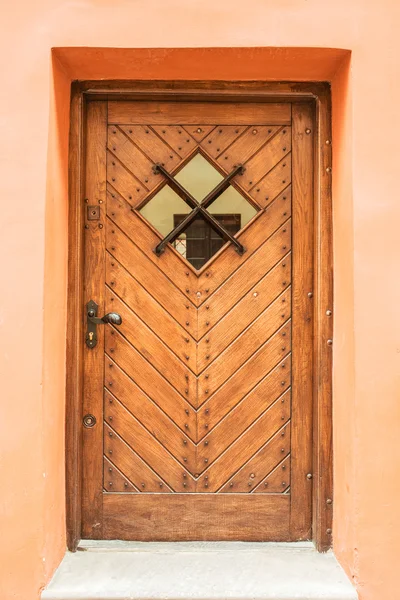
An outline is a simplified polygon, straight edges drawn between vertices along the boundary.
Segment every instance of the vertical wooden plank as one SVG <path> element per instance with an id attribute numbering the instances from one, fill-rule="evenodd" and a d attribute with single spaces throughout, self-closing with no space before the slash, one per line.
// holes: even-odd
<path id="1" fill-rule="evenodd" d="M 292 270 L 293 307 L 292 312 L 292 399 L 291 468 L 292 473 L 290 524 L 291 538 L 296 540 L 311 539 L 312 513 L 312 493 L 313 481 L 306 476 L 312 472 L 312 438 L 313 392 L 312 370 L 313 350 L 313 231 L 314 224 L 313 211 L 314 178 L 313 167 L 313 142 L 315 135 L 313 123 L 313 106 L 307 103 L 293 103 L 292 108 L 292 224 L 293 229 Z"/>
<path id="2" fill-rule="evenodd" d="M 85 213 L 85 234 L 84 297 L 83 316 L 86 327 L 85 306 L 90 299 L 94 300 L 99 305 L 99 316 L 104 315 L 105 279 L 105 233 L 106 205 L 106 165 L 107 103 L 102 101 L 88 102 L 86 126 L 85 187 L 84 203 L 86 213 L 88 206 L 96 205 L 100 207 L 100 220 L 88 220 Z M 98 343 L 93 350 L 84 345 L 84 385 L 82 419 L 85 414 L 95 415 L 96 421 L 95 426 L 83 429 L 82 502 L 82 536 L 94 539 L 102 539 L 102 509 L 103 445 L 103 393 L 104 353 L 104 326 L 97 327 Z"/>
<path id="3" fill-rule="evenodd" d="M 332 458 L 332 375 L 333 297 L 333 251 L 332 228 L 332 162 L 331 139 L 331 104 L 329 87 L 327 83 L 318 95 L 317 112 L 318 131 L 316 182 L 318 193 L 316 205 L 315 247 L 316 257 L 315 282 L 315 312 L 314 316 L 315 328 L 314 355 L 314 452 L 313 464 L 315 491 L 313 501 L 313 537 L 319 551 L 326 551 L 331 547 L 332 539 L 333 463 Z"/>
<path id="4" fill-rule="evenodd" d="M 71 551 L 75 551 L 80 539 L 81 503 L 81 428 L 79 416 L 81 408 L 82 388 L 82 346 L 83 326 L 82 321 L 79 317 L 83 300 L 82 276 L 83 262 L 83 222 L 82 195 L 83 129 L 84 107 L 82 95 L 79 88 L 73 87 L 72 91 L 70 115 L 71 120 L 69 154 L 69 203 L 68 266 L 67 313 L 67 336 L 66 353 L 68 358 L 73 357 L 73 360 L 67 360 L 66 385 L 66 508 L 67 532 L 67 546 Z"/>

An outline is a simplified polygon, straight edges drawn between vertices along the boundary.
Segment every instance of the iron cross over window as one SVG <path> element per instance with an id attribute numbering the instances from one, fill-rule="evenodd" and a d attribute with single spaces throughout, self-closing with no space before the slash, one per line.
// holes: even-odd
<path id="1" fill-rule="evenodd" d="M 245 250 L 244 246 L 221 225 L 206 209 L 213 202 L 228 188 L 232 179 L 238 174 L 242 175 L 245 170 L 242 165 L 238 165 L 199 203 L 171 174 L 167 172 L 161 164 L 158 163 L 153 166 L 154 173 L 161 173 L 166 178 L 171 189 L 176 193 L 193 209 L 182 222 L 173 229 L 155 248 L 155 252 L 158 256 L 163 253 L 167 244 L 174 241 L 198 216 L 202 216 L 216 232 L 220 234 L 223 239 L 233 243 L 238 254 L 243 254 Z"/>

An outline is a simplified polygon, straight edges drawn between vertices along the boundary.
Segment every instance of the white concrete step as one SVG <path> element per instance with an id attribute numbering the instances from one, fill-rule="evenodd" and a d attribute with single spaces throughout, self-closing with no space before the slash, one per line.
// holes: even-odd
<path id="1" fill-rule="evenodd" d="M 310 543 L 284 544 L 227 542 L 140 543 L 132 542 L 83 542 L 76 553 L 67 553 L 51 582 L 42 594 L 42 600 L 270 600 L 357 600 L 357 594 L 332 553 L 318 554 Z"/>

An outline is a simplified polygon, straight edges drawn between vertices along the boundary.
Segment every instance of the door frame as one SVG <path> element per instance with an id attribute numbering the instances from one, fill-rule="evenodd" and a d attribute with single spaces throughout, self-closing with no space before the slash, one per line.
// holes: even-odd
<path id="1" fill-rule="evenodd" d="M 98 100 L 170 99 L 191 101 L 292 102 L 305 102 L 312 105 L 314 114 L 314 284 L 312 292 L 314 301 L 313 322 L 314 329 L 313 358 L 313 445 L 312 539 L 319 551 L 329 550 L 332 542 L 333 467 L 332 454 L 332 346 L 333 324 L 333 275 L 331 97 L 330 83 L 203 81 L 130 81 L 74 81 L 71 89 L 69 159 L 68 262 L 66 372 L 66 498 L 67 544 L 70 551 L 75 551 L 80 539 L 81 517 L 81 481 L 82 435 L 81 410 L 83 395 L 83 358 L 85 325 L 83 305 L 84 225 L 85 200 L 83 193 L 84 186 L 85 118 L 87 102 Z"/>

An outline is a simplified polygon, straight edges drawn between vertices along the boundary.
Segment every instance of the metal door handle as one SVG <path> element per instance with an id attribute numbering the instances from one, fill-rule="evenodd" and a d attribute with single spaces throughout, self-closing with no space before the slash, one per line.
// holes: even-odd
<path id="1" fill-rule="evenodd" d="M 105 324 L 109 323 L 115 325 L 122 325 L 122 320 L 121 316 L 117 313 L 112 312 L 105 315 L 101 318 L 95 317 L 95 311 L 92 309 L 88 311 L 88 318 L 92 323 L 97 324 Z"/>
<path id="2" fill-rule="evenodd" d="M 114 325 L 122 325 L 122 317 L 117 313 L 112 312 L 108 313 L 101 318 L 97 317 L 98 309 L 98 305 L 91 299 L 86 306 L 87 328 L 85 341 L 88 348 L 93 349 L 97 344 L 97 325 L 103 325 L 108 323 Z"/>

